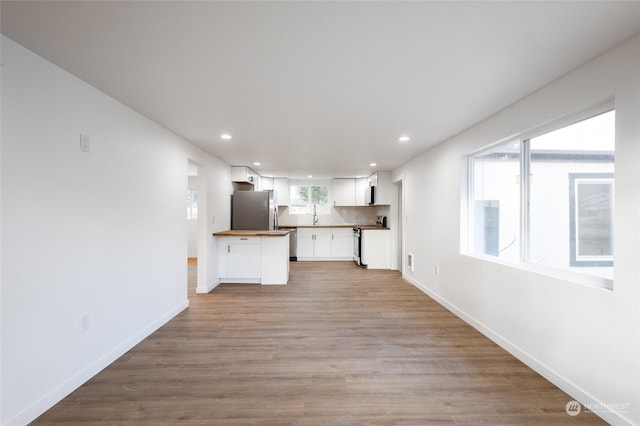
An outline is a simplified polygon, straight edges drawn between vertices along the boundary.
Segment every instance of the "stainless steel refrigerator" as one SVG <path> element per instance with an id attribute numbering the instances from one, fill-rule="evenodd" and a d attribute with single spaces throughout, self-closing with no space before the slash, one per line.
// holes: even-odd
<path id="1" fill-rule="evenodd" d="M 236 230 L 273 230 L 277 229 L 277 205 L 273 189 L 266 191 L 235 191 L 232 196 L 231 211 L 231 229 Z"/>

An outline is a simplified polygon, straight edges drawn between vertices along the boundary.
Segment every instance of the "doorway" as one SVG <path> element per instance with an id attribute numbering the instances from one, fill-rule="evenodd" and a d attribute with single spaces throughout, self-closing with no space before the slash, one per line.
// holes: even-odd
<path id="1" fill-rule="evenodd" d="M 187 202 L 187 273 L 188 293 L 195 292 L 198 282 L 198 218 L 199 217 L 198 210 L 199 201 L 198 194 L 199 168 L 194 162 L 188 161 L 187 184 L 187 192 L 186 196 Z"/>
<path id="2" fill-rule="evenodd" d="M 400 180 L 395 183 L 397 190 L 397 260 L 398 269 L 400 273 L 404 275 L 404 214 L 403 191 L 403 182 L 404 181 Z"/>

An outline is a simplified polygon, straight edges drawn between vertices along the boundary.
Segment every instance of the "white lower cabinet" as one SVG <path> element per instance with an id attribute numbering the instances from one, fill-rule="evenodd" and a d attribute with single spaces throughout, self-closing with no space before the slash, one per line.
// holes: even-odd
<path id="1" fill-rule="evenodd" d="M 285 237 L 263 237 L 261 247 L 261 284 L 285 284 L 288 282 L 289 270 L 289 258 L 290 254 L 289 239 L 288 235 Z"/>
<path id="2" fill-rule="evenodd" d="M 363 230 L 362 233 L 361 261 L 369 269 L 390 269 L 390 230 Z"/>
<path id="3" fill-rule="evenodd" d="M 227 278 L 241 278 L 260 279 L 260 273 L 261 237 L 228 237 L 227 242 L 227 251 L 226 262 Z"/>
<path id="4" fill-rule="evenodd" d="M 297 257 L 301 260 L 305 258 L 310 258 L 314 257 L 314 241 L 315 243 L 314 232 L 315 230 L 311 228 L 297 228 Z"/>
<path id="5" fill-rule="evenodd" d="M 298 228 L 297 235 L 297 256 L 299 260 L 308 260 L 316 258 L 331 258 L 331 248 L 332 236 L 330 228 Z"/>
<path id="6" fill-rule="evenodd" d="M 289 272 L 289 235 L 276 237 L 272 236 L 265 237 L 255 236 L 242 237 L 238 236 L 230 236 L 218 237 L 219 262 L 219 282 L 233 283 L 282 284 L 287 284 Z"/>
<path id="7" fill-rule="evenodd" d="M 332 234 L 331 229 L 327 228 L 321 229 L 315 229 L 314 254 L 315 257 L 324 258 L 328 258 L 332 257 Z"/>
<path id="8" fill-rule="evenodd" d="M 337 260 L 353 260 L 353 232 L 352 228 L 332 228 L 332 245 L 331 256 Z"/>
<path id="9" fill-rule="evenodd" d="M 353 255 L 353 243 L 352 228 L 324 228 L 300 227 L 297 231 L 297 254 L 298 260 L 351 260 Z"/>

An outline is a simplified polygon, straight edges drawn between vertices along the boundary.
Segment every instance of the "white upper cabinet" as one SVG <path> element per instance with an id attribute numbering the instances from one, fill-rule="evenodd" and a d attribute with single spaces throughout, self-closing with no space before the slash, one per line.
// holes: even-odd
<path id="1" fill-rule="evenodd" d="M 367 206 L 365 199 L 365 191 L 368 185 L 368 178 L 359 178 L 355 179 L 355 206 Z"/>
<path id="2" fill-rule="evenodd" d="M 332 178 L 332 201 L 331 205 L 336 207 L 367 206 L 365 198 L 365 191 L 368 186 L 375 186 L 375 205 L 391 205 L 394 192 L 390 172 L 376 172 L 365 178 Z M 288 178 L 278 178 L 262 177 L 249 167 L 243 166 L 231 166 L 231 177 L 233 182 L 253 184 L 256 191 L 268 190 L 274 190 L 277 195 L 278 206 L 288 207 L 290 202 L 290 187 Z"/>
<path id="3" fill-rule="evenodd" d="M 356 184 L 355 179 L 351 178 L 337 178 L 332 180 L 333 188 L 332 187 L 333 199 L 333 206 L 355 206 L 355 190 Z"/>
<path id="4" fill-rule="evenodd" d="M 277 200 L 278 206 L 288 206 L 290 201 L 289 183 L 288 179 L 284 178 L 273 178 L 273 188 L 275 191 L 277 196 Z"/>
<path id="5" fill-rule="evenodd" d="M 248 167 L 242 166 L 231 166 L 231 178 L 232 182 L 250 183 L 254 185 L 256 178 L 257 174 L 253 170 Z"/>
<path id="6" fill-rule="evenodd" d="M 368 177 L 370 186 L 375 186 L 374 205 L 391 205 L 392 203 L 393 189 L 391 181 L 391 172 L 377 172 Z"/>
<path id="7" fill-rule="evenodd" d="M 377 184 L 378 171 L 377 173 L 374 173 L 367 178 L 368 184 L 368 186 L 376 186 Z"/>
<path id="8" fill-rule="evenodd" d="M 260 180 L 261 184 L 259 190 L 274 190 L 274 179 L 269 177 L 262 177 Z"/>

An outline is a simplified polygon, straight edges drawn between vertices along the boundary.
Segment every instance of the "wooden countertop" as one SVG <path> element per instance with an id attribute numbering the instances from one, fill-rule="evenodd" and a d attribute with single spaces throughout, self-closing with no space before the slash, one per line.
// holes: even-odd
<path id="1" fill-rule="evenodd" d="M 215 236 L 250 236 L 273 237 L 278 237 L 287 236 L 290 232 L 287 230 L 229 230 L 225 231 L 219 232 L 212 234 Z"/>
<path id="2" fill-rule="evenodd" d="M 382 227 L 375 225 L 365 225 L 343 224 L 338 225 L 283 225 L 279 226 L 279 229 L 284 229 L 307 228 L 351 228 L 356 227 L 360 228 L 364 230 L 387 230 L 391 229 L 387 227 Z"/>
<path id="3" fill-rule="evenodd" d="M 332 228 L 351 228 L 355 225 L 340 224 L 342 225 L 307 225 L 287 226 L 280 226 L 280 228 Z"/>

